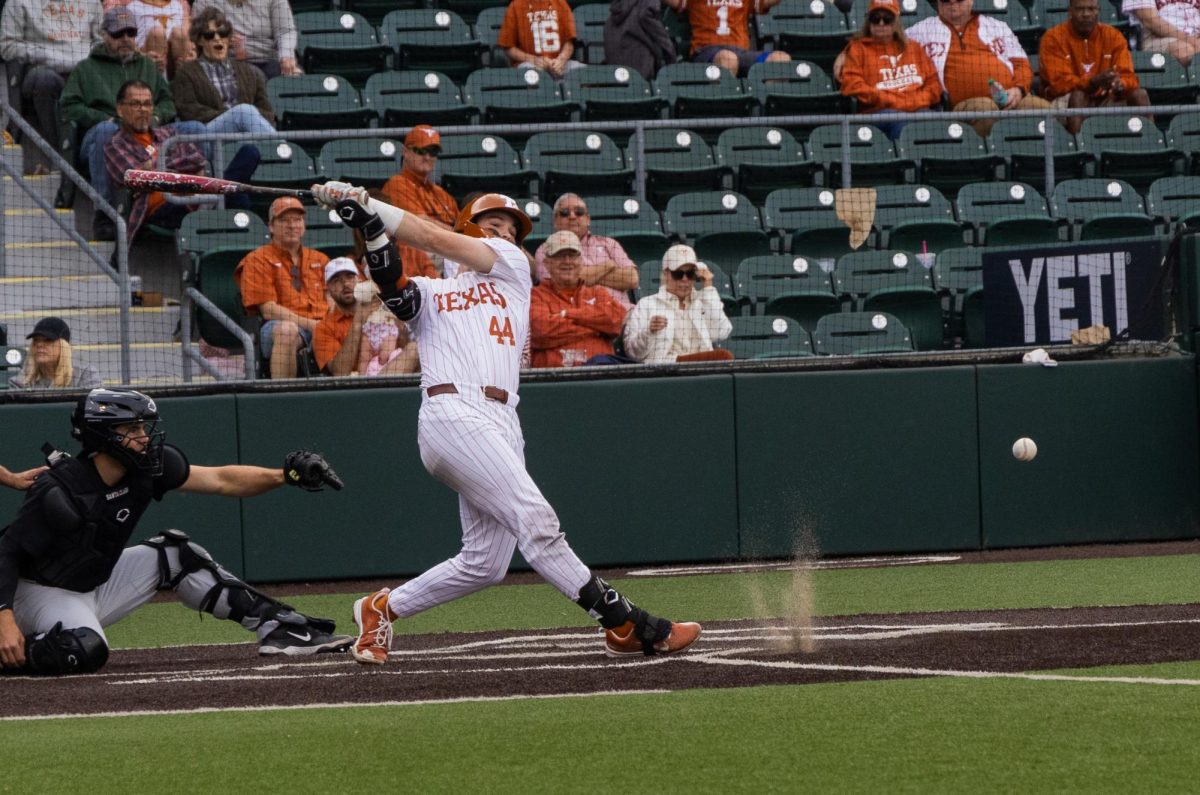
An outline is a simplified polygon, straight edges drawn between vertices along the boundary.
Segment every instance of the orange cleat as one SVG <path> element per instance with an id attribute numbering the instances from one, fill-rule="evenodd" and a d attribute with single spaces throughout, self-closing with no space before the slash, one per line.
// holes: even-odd
<path id="1" fill-rule="evenodd" d="M 372 595 L 358 599 L 353 605 L 353 618 L 360 631 L 358 637 L 349 650 L 358 663 L 380 665 L 386 663 L 393 637 L 392 620 L 389 615 L 388 602 L 389 589 L 383 588 Z"/>

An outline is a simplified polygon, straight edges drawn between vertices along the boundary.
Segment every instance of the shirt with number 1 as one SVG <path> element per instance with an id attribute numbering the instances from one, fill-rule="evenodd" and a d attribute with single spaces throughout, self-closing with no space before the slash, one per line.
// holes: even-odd
<path id="1" fill-rule="evenodd" d="M 575 40 L 576 36 L 574 18 L 566 0 L 513 0 L 507 8 L 497 40 L 497 46 L 504 48 L 517 47 L 526 53 L 549 58 L 556 57 L 562 49 L 563 42 Z"/>
<path id="2" fill-rule="evenodd" d="M 691 51 L 693 55 L 702 48 L 708 46 L 731 46 L 746 50 L 751 50 L 749 36 L 749 18 L 753 11 L 753 0 L 688 0 L 685 9 L 691 32 Z"/>

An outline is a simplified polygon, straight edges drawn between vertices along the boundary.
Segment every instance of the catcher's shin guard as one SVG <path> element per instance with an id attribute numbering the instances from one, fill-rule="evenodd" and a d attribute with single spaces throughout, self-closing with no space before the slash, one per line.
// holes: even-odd
<path id="1" fill-rule="evenodd" d="M 5 673 L 29 675 L 54 676 L 88 673 L 99 670 L 107 662 L 109 650 L 103 637 L 93 629 L 87 627 L 63 629 L 62 622 L 58 622 L 49 632 L 27 636 L 26 641 L 26 662 L 23 667 L 12 669 L 2 669 Z"/>

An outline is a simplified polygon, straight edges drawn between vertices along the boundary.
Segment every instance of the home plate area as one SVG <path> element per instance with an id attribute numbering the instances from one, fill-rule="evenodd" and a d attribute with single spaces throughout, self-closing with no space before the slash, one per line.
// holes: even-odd
<path id="1" fill-rule="evenodd" d="M 702 687 L 736 687 L 933 676 L 988 678 L 1061 679 L 1038 671 L 1110 665 L 1200 660 L 1200 605 L 1183 605 L 819 617 L 811 628 L 794 627 L 779 619 L 706 622 L 702 638 L 687 653 L 666 657 L 607 658 L 599 632 L 579 629 L 397 636 L 387 666 L 361 666 L 346 654 L 284 659 L 257 657 L 252 643 L 114 651 L 106 668 L 97 674 L 55 679 L 0 677 L 0 719 L 95 714 L 132 714 L 360 704 L 389 704 L 669 691 Z M 1151 685 L 1198 686 L 1200 680 L 1097 676 L 1096 680 Z"/>

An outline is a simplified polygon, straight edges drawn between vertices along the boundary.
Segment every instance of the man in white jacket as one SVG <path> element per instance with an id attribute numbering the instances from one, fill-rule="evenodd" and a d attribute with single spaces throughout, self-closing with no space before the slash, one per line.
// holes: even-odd
<path id="1" fill-rule="evenodd" d="M 723 340 L 731 334 L 732 324 L 724 314 L 722 302 L 713 284 L 713 272 L 697 260 L 695 252 L 689 245 L 674 245 L 663 256 L 663 272 L 659 291 L 640 300 L 628 317 L 624 333 L 625 351 L 630 357 L 649 364 L 733 358 L 726 350 L 713 351 L 713 342 Z"/>

